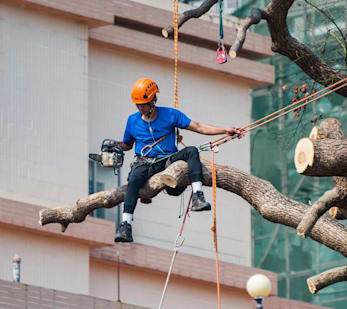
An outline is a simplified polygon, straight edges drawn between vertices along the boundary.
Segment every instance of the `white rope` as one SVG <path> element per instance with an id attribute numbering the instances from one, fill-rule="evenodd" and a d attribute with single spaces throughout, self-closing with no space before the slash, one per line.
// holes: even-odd
<path id="1" fill-rule="evenodd" d="M 175 246 L 173 254 L 171 261 L 170 267 L 168 273 L 165 284 L 162 294 L 160 302 L 159 307 L 158 309 L 161 309 L 165 296 L 167 288 L 169 281 L 173 268 L 175 259 L 178 252 L 179 246 L 180 248 L 183 244 L 184 240 L 178 233 L 175 243 Z"/>

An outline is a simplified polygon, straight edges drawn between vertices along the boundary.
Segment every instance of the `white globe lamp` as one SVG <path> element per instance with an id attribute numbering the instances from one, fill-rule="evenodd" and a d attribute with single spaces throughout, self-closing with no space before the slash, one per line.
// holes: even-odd
<path id="1" fill-rule="evenodd" d="M 261 309 L 263 308 L 262 303 L 263 299 L 269 295 L 271 291 L 271 283 L 268 277 L 262 274 L 256 274 L 249 278 L 247 282 L 247 286 L 246 287 L 249 294 L 257 303 L 257 307 L 255 308 Z"/>

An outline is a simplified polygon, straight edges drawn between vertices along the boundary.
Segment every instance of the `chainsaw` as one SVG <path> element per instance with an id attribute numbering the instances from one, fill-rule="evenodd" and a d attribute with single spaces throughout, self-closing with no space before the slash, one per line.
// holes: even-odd
<path id="1" fill-rule="evenodd" d="M 122 167 L 124 160 L 124 153 L 122 149 L 116 141 L 112 139 L 104 139 L 101 145 L 101 150 L 99 154 L 90 153 L 89 158 L 99 163 L 101 166 L 106 167 L 114 168 L 115 174 L 117 169 L 118 170 Z"/>

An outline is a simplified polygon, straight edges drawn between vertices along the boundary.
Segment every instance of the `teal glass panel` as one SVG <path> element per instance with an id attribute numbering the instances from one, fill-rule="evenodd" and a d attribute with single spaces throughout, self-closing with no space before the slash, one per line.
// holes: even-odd
<path id="1" fill-rule="evenodd" d="M 252 224 L 255 234 L 256 235 L 254 235 L 256 239 L 260 237 L 267 236 L 271 235 L 274 231 L 277 225 L 263 218 L 256 210 L 252 209 Z"/>
<path id="2" fill-rule="evenodd" d="M 319 255 L 320 262 L 321 264 L 328 263 L 338 262 L 342 261 L 346 259 L 344 256 L 337 252 L 324 246 L 320 246 Z"/>
<path id="3" fill-rule="evenodd" d="M 278 296 L 284 298 L 288 297 L 287 296 L 287 279 L 283 277 L 280 277 L 279 275 L 278 280 Z"/>
<path id="4" fill-rule="evenodd" d="M 289 257 L 290 267 L 291 271 L 296 271 L 309 270 L 312 268 L 314 257 L 316 253 L 315 247 L 313 243 L 308 239 L 302 239 L 296 234 L 288 234 L 290 246 L 289 252 Z"/>
<path id="5" fill-rule="evenodd" d="M 259 267 L 264 269 L 271 270 L 276 272 L 280 272 L 285 269 L 286 261 L 285 241 L 284 240 L 280 233 L 279 233 L 273 242 L 271 237 L 264 238 L 255 240 L 255 267 Z"/>
<path id="6" fill-rule="evenodd" d="M 323 289 L 324 290 L 319 291 L 319 296 L 321 304 L 335 309 L 345 309 L 347 306 L 347 282 L 340 282 L 328 287 Z M 342 306 L 344 303 L 344 307 Z"/>
<path id="7" fill-rule="evenodd" d="M 292 277 L 290 280 L 290 298 L 292 299 L 299 300 L 311 303 L 312 302 L 312 298 L 314 297 L 309 290 L 306 283 L 307 275 L 302 276 Z"/>

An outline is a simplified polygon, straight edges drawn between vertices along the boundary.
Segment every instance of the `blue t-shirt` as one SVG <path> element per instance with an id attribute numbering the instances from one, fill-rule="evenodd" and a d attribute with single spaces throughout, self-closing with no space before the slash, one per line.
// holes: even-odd
<path id="1" fill-rule="evenodd" d="M 185 114 L 174 108 L 162 107 L 157 107 L 157 118 L 151 122 L 144 121 L 141 116 L 141 112 L 138 112 L 129 116 L 124 134 L 123 141 L 124 143 L 129 144 L 135 142 L 135 155 L 141 155 L 141 149 L 147 145 L 151 145 L 162 137 L 167 135 L 167 137 L 154 146 L 149 153 L 148 148 L 144 150 L 144 155 L 148 151 L 147 157 L 162 157 L 173 153 L 177 151 L 177 148 L 175 142 L 176 140 L 175 127 L 184 129 L 188 127 L 191 121 Z"/>

